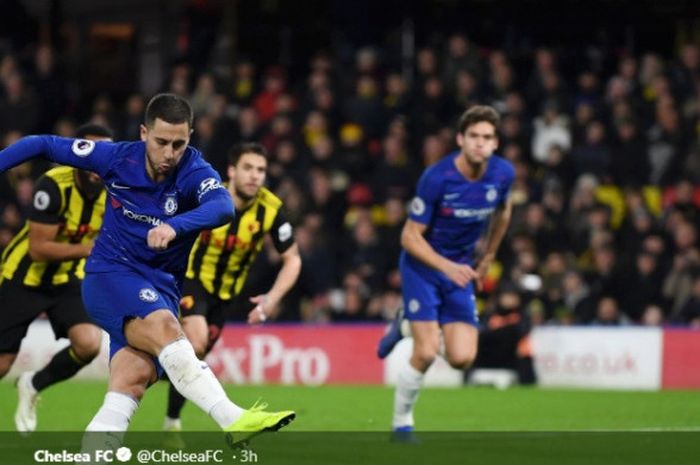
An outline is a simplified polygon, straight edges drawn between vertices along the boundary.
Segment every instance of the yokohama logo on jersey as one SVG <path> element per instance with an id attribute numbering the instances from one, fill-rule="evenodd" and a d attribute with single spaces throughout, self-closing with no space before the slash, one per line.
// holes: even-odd
<path id="1" fill-rule="evenodd" d="M 124 216 L 133 220 L 150 224 L 154 226 L 159 226 L 162 222 L 160 219 L 153 216 L 142 214 L 138 214 L 124 207 L 123 206 L 122 211 Z"/>

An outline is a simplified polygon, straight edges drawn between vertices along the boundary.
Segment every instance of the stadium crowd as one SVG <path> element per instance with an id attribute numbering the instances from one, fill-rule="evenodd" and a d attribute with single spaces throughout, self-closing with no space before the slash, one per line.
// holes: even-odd
<path id="1" fill-rule="evenodd" d="M 459 33 L 417 48 L 412 73 L 402 73 L 391 50 L 380 45 L 355 49 L 352 60 L 342 60 L 326 49 L 312 55 L 306 75 L 294 76 L 282 65 L 263 66 L 242 57 L 226 72 L 213 72 L 181 59 L 173 64 L 161 89 L 189 98 L 197 115 L 192 142 L 225 178 L 227 150 L 236 141 L 259 141 L 270 151 L 268 186 L 284 200 L 304 262 L 300 281 L 285 301 L 279 320 L 312 322 L 385 320 L 391 318 L 400 305 L 399 236 L 413 188 L 422 169 L 455 148 L 454 121 L 464 108 L 476 103 L 491 104 L 503 114 L 499 153 L 515 165 L 517 174 L 512 194 L 515 208 L 512 224 L 482 294 L 483 319 L 489 328 L 507 324 L 700 325 L 700 187 L 700 47 L 690 43 L 680 46 L 676 56 L 610 50 L 611 60 L 592 52 L 566 73 L 559 64 L 566 50 L 535 48 L 526 56 L 480 46 Z M 27 133 L 50 133 L 71 137 L 78 124 L 88 120 L 112 127 L 118 140 L 136 140 L 147 98 L 135 88 L 126 98 L 107 94 L 86 95 L 66 68 L 69 59 L 47 44 L 18 48 L 7 46 L 0 54 L 0 131 L 3 148 Z M 48 166 L 37 162 L 16 167 L 0 179 L 0 247 L 4 247 L 22 225 L 32 198 L 33 182 Z M 249 295 L 269 285 L 279 264 L 270 246 L 251 274 Z M 248 311 L 242 310 L 229 319 L 243 320 Z"/>

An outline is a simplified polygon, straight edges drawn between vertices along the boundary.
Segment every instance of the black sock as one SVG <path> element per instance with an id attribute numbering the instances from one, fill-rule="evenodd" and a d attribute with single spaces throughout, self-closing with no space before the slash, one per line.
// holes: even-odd
<path id="1" fill-rule="evenodd" d="M 36 373 L 32 379 L 32 384 L 37 391 L 40 391 L 51 385 L 69 378 L 73 376 L 89 362 L 79 359 L 75 354 L 71 346 L 69 346 L 55 354 L 46 367 Z"/>
<path id="2" fill-rule="evenodd" d="M 170 383 L 168 402 L 167 417 L 174 419 L 180 418 L 180 414 L 186 400 L 184 396 L 179 393 L 172 383 Z"/>

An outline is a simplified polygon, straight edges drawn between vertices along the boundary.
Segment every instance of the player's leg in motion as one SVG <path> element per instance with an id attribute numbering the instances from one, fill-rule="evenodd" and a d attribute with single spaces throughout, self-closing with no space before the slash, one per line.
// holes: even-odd
<path id="1" fill-rule="evenodd" d="M 127 346 L 117 350 L 110 360 L 110 374 L 108 390 L 101 407 L 86 428 L 86 432 L 82 439 L 81 451 L 92 455 L 96 450 L 115 450 L 122 445 L 123 438 L 132 417 L 138 407 L 140 401 L 149 385 L 157 381 L 157 371 L 152 357 L 146 353 Z"/>
<path id="2" fill-rule="evenodd" d="M 110 334 L 110 350 L 114 357 L 126 347 L 145 354 L 151 358 L 152 373 L 156 373 L 156 364 L 163 369 L 179 392 L 207 413 L 226 431 L 249 431 L 258 432 L 278 429 L 291 421 L 295 416 L 294 412 L 265 412 L 260 408 L 242 409 L 229 400 L 223 388 L 206 363 L 198 359 L 191 344 L 185 337 L 181 326 L 175 315 L 175 295 L 166 290 L 158 292 L 140 275 L 130 272 L 88 274 L 83 282 L 83 297 L 90 316 Z M 134 398 L 133 408 L 127 408 L 127 402 L 122 402 L 120 414 L 128 420 L 135 409 L 136 402 L 150 381 L 150 371 L 134 378 L 129 365 L 119 363 L 112 366 L 110 372 L 110 386 L 120 390 L 108 392 L 108 398 L 112 393 L 119 394 L 111 398 L 129 396 Z M 103 431 L 108 427 L 120 428 L 115 430 L 125 431 L 128 423 L 109 415 L 102 415 L 102 410 L 109 406 L 104 405 L 91 424 L 90 430 L 96 430 L 96 425 L 101 425 Z"/>
<path id="3" fill-rule="evenodd" d="M 92 361 L 99 353 L 101 341 L 101 332 L 95 325 L 88 323 L 81 323 L 71 326 L 68 330 L 68 337 L 70 341 L 70 345 L 56 353 L 44 368 L 36 372 L 26 372 L 19 376 L 17 381 L 18 397 L 18 404 L 15 414 L 15 422 L 18 432 L 30 432 L 35 430 L 37 425 L 36 408 L 37 397 L 40 392 L 50 386 L 73 376 L 86 365 Z"/>
<path id="4" fill-rule="evenodd" d="M 264 412 L 261 407 L 254 407 L 249 410 L 244 410 L 229 400 L 222 386 L 206 363 L 198 359 L 190 342 L 186 339 L 179 323 L 171 311 L 163 309 L 151 313 L 143 319 L 134 319 L 126 324 L 124 332 L 129 345 L 156 356 L 171 381 L 183 396 L 194 403 L 213 418 L 224 430 L 237 433 L 242 432 L 259 432 L 278 429 L 295 419 L 295 413 L 290 411 L 274 412 Z"/>
<path id="5" fill-rule="evenodd" d="M 199 359 L 203 360 L 212 344 L 209 341 L 208 328 L 206 318 L 202 315 L 189 315 L 182 318 L 182 328 L 187 338 L 192 345 L 196 355 Z M 170 383 L 169 388 L 167 412 L 164 424 L 164 430 L 169 431 L 177 431 L 181 430 L 181 426 L 180 415 L 186 399 L 176 388 L 174 384 Z"/>
<path id="6" fill-rule="evenodd" d="M 413 351 L 410 359 L 400 367 L 397 379 L 394 402 L 393 429 L 397 432 L 407 432 L 412 430 L 414 425 L 413 410 L 425 373 L 433 362 L 438 353 L 440 344 L 440 330 L 437 321 L 411 321 L 411 328 L 413 339 Z"/>
<path id="7" fill-rule="evenodd" d="M 465 370 L 472 365 L 477 355 L 478 339 L 478 329 L 474 326 L 470 324 L 461 322 L 445 323 L 442 328 L 445 345 L 445 357 L 448 362 L 454 369 Z"/>
<path id="8" fill-rule="evenodd" d="M 89 432 L 109 432 L 122 433 L 126 431 L 131 418 L 134 413 L 148 386 L 157 380 L 157 372 L 152 357 L 143 352 L 127 346 L 120 349 L 114 354 L 110 362 L 110 374 L 108 390 L 103 404 L 86 429 Z"/>
<path id="9" fill-rule="evenodd" d="M 384 359 L 389 355 L 400 340 L 410 335 L 403 334 L 402 330 L 404 319 L 404 312 L 403 308 L 399 308 L 385 333 L 378 343 L 377 351 L 377 355 L 380 359 Z"/>

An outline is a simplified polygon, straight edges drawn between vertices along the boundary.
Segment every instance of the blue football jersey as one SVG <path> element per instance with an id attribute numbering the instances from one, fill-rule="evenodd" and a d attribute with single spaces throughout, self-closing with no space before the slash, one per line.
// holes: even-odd
<path id="1" fill-rule="evenodd" d="M 485 172 L 479 180 L 473 181 L 467 180 L 458 170 L 454 162 L 461 153 L 457 151 L 449 154 L 440 161 L 425 170 L 418 183 L 415 196 L 411 203 L 409 216 L 411 220 L 428 226 L 424 237 L 437 253 L 455 262 L 468 264 L 472 264 L 475 246 L 488 224 L 491 216 L 495 209 L 503 205 L 508 198 L 515 174 L 512 164 L 503 158 L 494 155 L 489 158 Z M 404 251 L 410 260 L 415 260 Z"/>
<path id="2" fill-rule="evenodd" d="M 200 152 L 188 146 L 179 164 L 168 178 L 160 182 L 152 181 L 145 169 L 145 142 L 98 142 L 49 136 L 30 136 L 4 150 L 6 156 L 0 162 L 0 171 L 24 158 L 28 159 L 38 152 L 54 162 L 92 171 L 100 175 L 108 192 L 103 226 L 86 265 L 86 272 L 109 272 L 127 268 L 136 270 L 156 281 L 162 280 L 179 283 L 186 269 L 188 254 L 200 230 L 225 224 L 233 218 L 233 203 L 217 172 L 203 159 Z M 162 222 L 167 222 L 178 234 L 165 251 L 156 251 L 147 246 L 147 232 Z M 204 204 L 216 206 L 213 210 L 196 209 Z"/>

